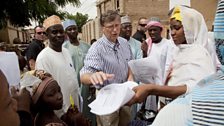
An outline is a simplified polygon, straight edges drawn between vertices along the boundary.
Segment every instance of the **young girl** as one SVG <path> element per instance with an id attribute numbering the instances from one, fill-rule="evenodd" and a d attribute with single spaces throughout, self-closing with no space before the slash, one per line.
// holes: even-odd
<path id="1" fill-rule="evenodd" d="M 62 108 L 63 102 L 63 100 L 61 90 L 58 84 L 53 78 L 48 75 L 44 74 L 44 72 L 36 71 L 38 72 L 34 72 L 34 75 L 38 77 L 30 76 L 24 76 L 24 79 L 29 77 L 34 83 L 32 87 L 32 91 L 31 93 L 33 104 L 37 111 L 37 113 L 34 117 L 34 125 L 37 126 L 55 125 L 58 126 L 67 126 L 62 120 L 55 115 L 54 110 L 58 110 Z"/>
<path id="2" fill-rule="evenodd" d="M 74 126 L 78 125 L 87 126 L 89 125 L 89 122 L 83 117 L 81 113 L 79 113 L 77 108 L 73 105 L 69 109 L 66 114 L 64 114 L 62 119 L 56 116 L 54 110 L 58 110 L 62 108 L 63 103 L 63 99 L 60 86 L 58 84 L 50 75 L 50 74 L 45 73 L 42 71 L 38 71 L 34 72 L 34 76 L 30 75 L 26 75 L 25 74 L 24 79 L 29 80 L 33 80 L 31 81 L 25 81 L 28 82 L 33 82 L 32 89 L 33 90 L 27 89 L 31 91 L 31 95 L 34 106 L 37 112 L 34 116 L 34 125 L 37 126 Z"/>

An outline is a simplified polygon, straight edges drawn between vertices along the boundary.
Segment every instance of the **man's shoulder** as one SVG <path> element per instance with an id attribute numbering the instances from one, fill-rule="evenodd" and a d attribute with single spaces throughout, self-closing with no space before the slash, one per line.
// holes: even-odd
<path id="1" fill-rule="evenodd" d="M 32 51 L 35 49 L 42 50 L 44 48 L 44 44 L 39 41 L 35 40 L 32 40 L 28 47 L 29 50 Z"/>
<path id="2" fill-rule="evenodd" d="M 38 55 L 38 57 L 49 57 L 49 55 L 48 55 L 50 52 L 50 48 L 48 47 L 44 48 Z"/>
<path id="3" fill-rule="evenodd" d="M 134 42 L 139 45 L 141 45 L 141 42 L 138 40 L 132 37 L 130 37 L 130 40 Z"/>
<path id="4" fill-rule="evenodd" d="M 132 35 L 135 36 L 139 34 L 139 32 L 137 31 Z"/>
<path id="5" fill-rule="evenodd" d="M 173 41 L 169 39 L 163 38 L 161 42 L 165 45 L 171 47 L 175 47 L 175 45 Z"/>
<path id="6" fill-rule="evenodd" d="M 81 43 L 84 47 L 89 48 L 90 48 L 90 45 L 86 42 L 82 40 L 80 40 L 80 45 Z"/>
<path id="7" fill-rule="evenodd" d="M 62 48 L 62 52 L 63 54 L 70 55 L 69 50 L 67 48 L 63 47 Z"/>
<path id="8" fill-rule="evenodd" d="M 30 45 L 27 47 L 31 48 L 29 47 L 34 47 L 38 46 L 37 41 L 32 40 L 29 44 Z"/>
<path id="9" fill-rule="evenodd" d="M 120 45 L 123 46 L 130 46 L 128 42 L 125 38 L 119 37 L 117 39 Z"/>
<path id="10" fill-rule="evenodd" d="M 33 39 L 30 44 L 31 45 L 40 45 L 37 43 L 40 43 L 40 41 Z"/>

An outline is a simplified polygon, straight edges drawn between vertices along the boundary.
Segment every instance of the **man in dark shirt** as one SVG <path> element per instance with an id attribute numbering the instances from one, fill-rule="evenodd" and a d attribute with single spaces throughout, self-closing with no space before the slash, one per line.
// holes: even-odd
<path id="1" fill-rule="evenodd" d="M 34 38 L 30 44 L 29 45 L 27 49 L 26 55 L 28 63 L 28 66 L 30 70 L 34 70 L 35 68 L 35 62 L 38 55 L 45 46 L 44 47 L 43 41 L 44 41 L 46 37 L 45 35 L 45 33 L 46 35 L 45 30 L 43 26 L 36 26 L 34 29 L 35 35 L 34 33 Z"/>
<path id="2" fill-rule="evenodd" d="M 144 42 L 142 41 L 146 40 L 146 33 L 145 35 L 146 30 L 145 26 L 146 26 L 148 21 L 147 18 L 143 17 L 139 18 L 137 30 L 135 34 L 134 33 L 133 38 L 141 42 Z"/>

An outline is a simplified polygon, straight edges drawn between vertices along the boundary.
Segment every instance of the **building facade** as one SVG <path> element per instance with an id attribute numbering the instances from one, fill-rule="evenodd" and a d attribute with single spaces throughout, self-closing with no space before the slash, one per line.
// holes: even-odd
<path id="1" fill-rule="evenodd" d="M 2 29 L 0 29 L 0 42 L 5 42 L 7 44 L 11 44 L 12 46 L 13 42 L 13 41 L 15 38 L 20 39 L 20 40 L 22 43 L 26 43 L 26 42 L 30 41 L 31 37 L 30 34 L 30 30 L 26 30 L 21 28 L 22 27 L 15 27 L 11 25 L 10 24 L 9 22 L 6 27 Z"/>
<path id="2" fill-rule="evenodd" d="M 131 17 L 133 29 L 133 33 L 135 32 L 138 24 L 138 19 L 141 17 L 145 17 L 150 19 L 152 17 L 156 17 L 160 18 L 161 22 L 164 26 L 164 31 L 163 36 L 166 36 L 168 31 L 168 22 L 169 4 L 169 0 L 97 0 L 96 4 L 97 8 L 97 17 L 93 20 L 88 22 L 84 25 L 82 29 L 83 33 L 83 39 L 88 42 L 90 42 L 90 40 L 94 38 L 97 39 L 102 35 L 101 28 L 99 21 L 99 18 L 101 14 L 106 12 L 108 10 L 117 10 L 119 11 L 121 15 L 127 15 Z M 191 0 L 190 3 L 191 3 L 191 7 L 197 10 L 202 13 L 204 17 L 209 30 L 212 30 L 212 26 L 218 1 L 216 0 Z"/>

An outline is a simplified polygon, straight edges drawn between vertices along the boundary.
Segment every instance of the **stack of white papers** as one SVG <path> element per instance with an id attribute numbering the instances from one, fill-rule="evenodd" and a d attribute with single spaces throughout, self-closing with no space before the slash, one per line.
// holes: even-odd
<path id="1" fill-rule="evenodd" d="M 18 86 L 20 81 L 20 72 L 19 67 L 18 58 L 15 52 L 0 52 L 0 68 L 2 72 L 3 72 L 6 77 L 10 87 L 13 86 Z"/>
<path id="2" fill-rule="evenodd" d="M 124 83 L 118 84 L 111 84 L 102 88 L 98 93 L 96 98 L 93 102 L 89 104 L 90 109 L 91 107 L 91 112 L 97 115 L 107 115 L 112 113 L 118 110 L 129 101 L 131 100 L 131 99 L 135 94 L 135 92 L 131 89 L 139 84 L 136 83 L 131 81 L 129 81 Z"/>

